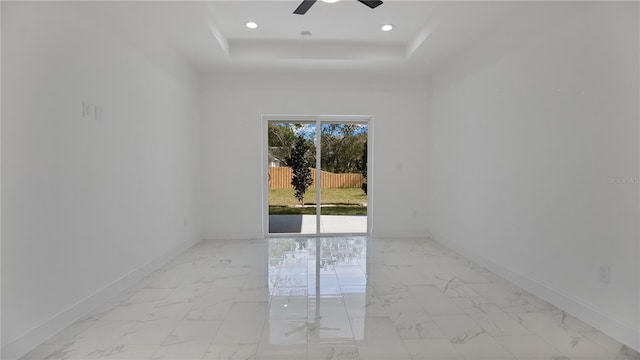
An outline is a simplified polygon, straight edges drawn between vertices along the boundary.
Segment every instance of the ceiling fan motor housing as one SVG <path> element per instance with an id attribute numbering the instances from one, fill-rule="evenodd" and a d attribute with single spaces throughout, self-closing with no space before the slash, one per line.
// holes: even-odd
<path id="1" fill-rule="evenodd" d="M 317 0 L 303 0 L 301 4 L 294 10 L 294 14 L 303 15 L 312 7 Z M 377 0 L 357 0 L 361 3 L 373 9 L 383 4 L 383 1 Z"/>

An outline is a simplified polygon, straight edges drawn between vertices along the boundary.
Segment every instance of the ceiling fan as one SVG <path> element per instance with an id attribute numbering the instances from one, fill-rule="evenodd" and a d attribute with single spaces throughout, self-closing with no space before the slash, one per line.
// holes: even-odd
<path id="1" fill-rule="evenodd" d="M 301 4 L 298 6 L 294 12 L 294 14 L 302 15 L 306 14 L 306 13 L 317 0 L 303 0 Z M 357 0 L 361 3 L 373 9 L 377 7 L 382 4 L 383 4 L 383 1 L 377 0 Z"/>

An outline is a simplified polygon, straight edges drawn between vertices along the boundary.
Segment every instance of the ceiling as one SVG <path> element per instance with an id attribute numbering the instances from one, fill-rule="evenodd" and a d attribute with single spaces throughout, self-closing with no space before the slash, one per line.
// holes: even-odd
<path id="1" fill-rule="evenodd" d="M 331 4 L 319 1 L 304 15 L 292 14 L 301 1 L 261 0 L 248 1 L 234 0 L 230 1 L 170 1 L 102 2 L 95 5 L 102 16 L 118 17 L 111 21 L 129 36 L 136 36 L 138 43 L 161 42 L 169 46 L 203 72 L 259 70 L 323 69 L 355 71 L 378 71 L 410 73 L 430 73 L 457 55 L 480 38 L 504 30 L 504 22 L 517 23 L 527 20 L 532 24 L 536 21 L 532 8 L 537 2 L 444 2 L 413 0 L 386 0 L 374 10 L 354 0 L 344 0 Z M 394 24 L 394 30 L 385 33 L 379 29 L 384 24 Z M 252 30 L 245 27 L 246 21 L 255 21 L 259 27 Z M 301 35 L 303 31 L 311 32 L 311 38 L 304 40 Z M 548 11 L 537 6 L 539 15 Z"/>

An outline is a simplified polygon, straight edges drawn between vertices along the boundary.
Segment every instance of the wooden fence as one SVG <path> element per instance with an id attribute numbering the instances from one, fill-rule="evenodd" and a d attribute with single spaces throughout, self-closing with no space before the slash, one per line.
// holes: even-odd
<path id="1" fill-rule="evenodd" d="M 360 188 L 364 180 L 363 175 L 356 173 L 332 173 L 324 171 L 321 171 L 321 188 Z M 287 167 L 269 167 L 269 189 L 291 189 L 292 187 L 291 182 L 293 174 L 291 168 Z M 311 170 L 313 181 L 311 188 L 315 188 L 316 171 L 312 168 Z"/>

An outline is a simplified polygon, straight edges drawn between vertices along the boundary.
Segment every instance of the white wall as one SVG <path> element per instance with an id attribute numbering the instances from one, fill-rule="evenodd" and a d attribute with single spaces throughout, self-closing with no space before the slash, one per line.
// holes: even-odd
<path id="1" fill-rule="evenodd" d="M 308 75 L 300 72 L 267 75 L 259 74 L 212 74 L 205 80 L 202 100 L 203 108 L 202 143 L 203 147 L 203 222 L 205 238 L 241 238 L 262 237 L 262 179 L 262 114 L 342 115 L 373 115 L 373 152 L 373 200 L 374 234 L 378 236 L 424 236 L 426 230 L 424 204 L 426 173 L 425 155 L 426 151 L 426 83 L 419 79 L 404 77 L 396 78 L 376 76 L 364 76 L 333 73 Z"/>
<path id="2" fill-rule="evenodd" d="M 511 30 L 478 43 L 455 62 L 434 76 L 430 96 L 429 167 L 429 227 L 434 238 L 468 255 L 635 348 L 639 347 L 639 186 L 639 35 L 637 2 L 588 2 L 584 3 L 541 4 L 547 8 L 528 17 L 538 23 L 535 34 L 525 33 L 519 19 L 512 19 Z M 597 282 L 599 265 L 611 266 L 611 283 Z"/>
<path id="3" fill-rule="evenodd" d="M 2 359 L 8 359 L 22 354 L 152 269 L 167 256 L 201 238 L 198 215 L 200 95 L 199 81 L 186 65 L 166 52 L 161 59 L 152 58 L 130 44 L 116 23 L 104 22 L 100 17 L 100 3 L 12 3 L 2 2 L 2 236 Z M 82 100 L 102 107 L 102 119 L 82 118 Z"/>

